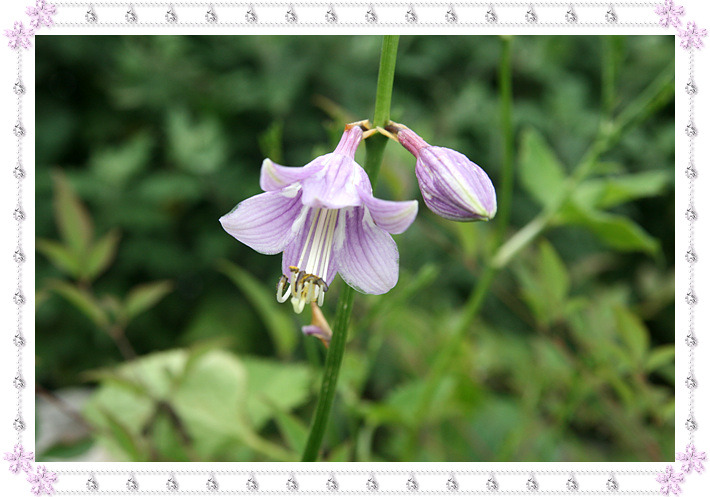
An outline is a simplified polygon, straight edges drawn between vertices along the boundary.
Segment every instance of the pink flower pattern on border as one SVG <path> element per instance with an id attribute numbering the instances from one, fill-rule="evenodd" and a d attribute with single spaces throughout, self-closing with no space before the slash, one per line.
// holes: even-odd
<path id="1" fill-rule="evenodd" d="M 55 493 L 53 486 L 53 484 L 57 479 L 56 473 L 50 471 L 43 465 L 39 465 L 36 472 L 32 473 L 27 476 L 27 481 L 32 483 L 31 492 L 35 495 L 40 495 L 44 494 L 51 495 Z"/>
<path id="2" fill-rule="evenodd" d="M 681 469 L 684 473 L 691 474 L 694 469 L 697 473 L 701 473 L 705 470 L 703 463 L 706 459 L 706 452 L 696 451 L 694 444 L 687 444 L 685 452 L 678 452 L 675 458 L 679 461 L 682 461 Z"/>
<path id="3" fill-rule="evenodd" d="M 686 476 L 682 473 L 675 473 L 672 466 L 668 465 L 664 473 L 659 473 L 656 478 L 657 482 L 661 483 L 661 488 L 660 490 L 662 494 L 667 495 L 670 493 L 677 495 L 682 492 L 680 485 L 684 480 Z"/>
<path id="4" fill-rule="evenodd" d="M 22 47 L 26 49 L 30 48 L 31 44 L 31 38 L 34 34 L 34 30 L 31 28 L 25 28 L 22 22 L 16 21 L 12 30 L 5 30 L 5 36 L 9 38 L 8 45 L 11 49 L 16 50 Z"/>
<path id="5" fill-rule="evenodd" d="M 688 22 L 685 30 L 678 28 L 678 35 L 680 38 L 680 46 L 688 51 L 692 48 L 701 49 L 704 45 L 702 38 L 707 36 L 707 30 L 702 28 L 697 27 L 696 22 Z"/>
<path id="6" fill-rule="evenodd" d="M 684 7 L 675 5 L 673 0 L 665 0 L 665 3 L 657 5 L 655 9 L 655 13 L 660 16 L 659 23 L 661 26 L 666 27 L 672 26 L 676 27 L 681 24 L 680 17 L 685 14 Z"/>
<path id="7" fill-rule="evenodd" d="M 48 26 L 52 26 L 54 22 L 52 16 L 57 13 L 55 5 L 47 3 L 46 0 L 36 0 L 36 5 L 33 7 L 27 7 L 26 12 L 30 19 L 30 26 L 37 29 L 43 25 Z"/>
<path id="8" fill-rule="evenodd" d="M 32 472 L 32 465 L 31 463 L 34 459 L 34 452 L 26 452 L 21 444 L 15 444 L 13 452 L 6 452 L 4 455 L 4 459 L 10 462 L 9 471 L 16 474 L 22 471 L 28 473 Z"/>

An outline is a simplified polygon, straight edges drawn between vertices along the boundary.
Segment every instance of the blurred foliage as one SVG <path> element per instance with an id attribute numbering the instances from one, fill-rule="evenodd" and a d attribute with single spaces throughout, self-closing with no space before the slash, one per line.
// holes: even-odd
<path id="1" fill-rule="evenodd" d="M 122 36 L 37 38 L 36 71 L 37 311 L 37 381 L 46 394 L 77 384 L 94 389 L 90 401 L 79 413 L 92 429 L 92 438 L 41 453 L 40 460 L 73 457 L 99 442 L 119 460 L 296 460 L 304 446 L 325 353 L 317 340 L 300 336 L 299 327 L 309 321 L 273 299 L 281 258 L 259 255 L 224 233 L 216 220 L 245 197 L 258 193 L 258 172 L 263 158 L 300 166 L 333 147 L 345 122 L 371 117 L 380 44 L 379 37 Z M 513 45 L 513 115 L 516 181 L 507 239 L 553 202 L 574 178 L 587 148 L 598 142 L 598 131 L 616 127 L 618 138 L 600 156 L 540 237 L 520 251 L 496 278 L 482 308 L 422 416 L 415 409 L 429 370 L 494 248 L 496 224 L 457 224 L 437 218 L 422 205 L 416 223 L 398 239 L 401 281 L 387 296 L 358 296 L 336 400 L 324 446 L 324 460 L 517 460 L 626 461 L 668 460 L 673 454 L 674 316 L 674 111 L 672 99 L 643 100 L 656 80 L 672 89 L 673 38 L 660 36 L 596 37 L 515 37 Z M 460 150 L 487 170 L 495 185 L 500 181 L 504 142 L 500 126 L 498 71 L 501 41 L 498 37 L 402 37 L 391 114 L 432 143 Z M 387 150 L 376 194 L 389 199 L 419 198 L 411 155 L 392 144 Z M 331 318 L 342 282 L 336 278 L 323 308 Z"/>

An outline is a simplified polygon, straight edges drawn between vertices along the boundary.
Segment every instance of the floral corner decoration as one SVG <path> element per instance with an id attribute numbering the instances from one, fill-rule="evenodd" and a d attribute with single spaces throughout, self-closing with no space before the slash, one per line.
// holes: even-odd
<path id="1" fill-rule="evenodd" d="M 707 30 L 697 26 L 695 22 L 688 22 L 683 30 L 681 18 L 685 13 L 684 7 L 675 4 L 674 0 L 665 0 L 664 3 L 656 5 L 654 12 L 659 16 L 659 24 L 665 28 L 672 27 L 676 28 L 677 34 L 679 41 L 681 47 L 687 50 L 696 49 L 702 49 L 704 46 L 703 38 L 707 36 Z"/>
<path id="2" fill-rule="evenodd" d="M 15 22 L 13 28 L 5 30 L 5 35 L 8 39 L 8 46 L 13 50 L 17 50 L 20 48 L 30 49 L 31 45 L 31 40 L 37 30 L 44 26 L 51 27 L 54 23 L 53 17 L 56 13 L 56 6 L 47 2 L 46 0 L 36 0 L 35 6 L 28 6 L 25 13 L 29 16 L 29 27 L 25 27 L 23 23 L 19 21 Z"/>
<path id="3" fill-rule="evenodd" d="M 38 465 L 35 471 L 32 464 L 34 460 L 34 453 L 25 450 L 21 443 L 19 443 L 14 446 L 13 452 L 6 452 L 3 459 L 10 462 L 9 471 L 14 474 L 18 474 L 23 471 L 27 476 L 27 481 L 31 483 L 31 492 L 35 495 L 53 495 L 55 492 L 53 485 L 57 480 L 57 476 L 55 472 L 50 471 L 43 465 Z"/>

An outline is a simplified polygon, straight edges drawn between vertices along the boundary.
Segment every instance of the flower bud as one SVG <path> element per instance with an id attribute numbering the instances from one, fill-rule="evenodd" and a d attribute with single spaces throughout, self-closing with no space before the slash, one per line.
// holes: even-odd
<path id="1" fill-rule="evenodd" d="M 410 129 L 400 125 L 396 125 L 386 128 L 396 133 L 399 142 L 416 157 L 416 174 L 424 200 L 429 209 L 441 217 L 456 221 L 488 221 L 494 217 L 497 210 L 496 193 L 492 183 L 485 171 L 462 154 L 452 149 L 430 145 Z"/>

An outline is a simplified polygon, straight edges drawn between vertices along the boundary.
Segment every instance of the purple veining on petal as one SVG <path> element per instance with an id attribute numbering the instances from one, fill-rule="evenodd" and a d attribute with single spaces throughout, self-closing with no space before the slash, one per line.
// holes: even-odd
<path id="1" fill-rule="evenodd" d="M 27 7 L 26 12 L 30 19 L 30 25 L 34 28 L 39 28 L 43 25 L 48 27 L 53 25 L 54 23 L 52 16 L 57 13 L 55 5 L 47 3 L 46 0 L 37 0 L 34 7 L 31 6 Z"/>
<path id="2" fill-rule="evenodd" d="M 673 0 L 666 0 L 663 4 L 656 5 L 655 12 L 659 17 L 659 24 L 664 27 L 674 26 L 675 27 L 679 26 L 681 22 L 679 18 L 685 14 L 684 7 L 675 5 Z"/>
<path id="3" fill-rule="evenodd" d="M 335 250 L 338 270 L 347 284 L 361 292 L 371 294 L 384 294 L 394 287 L 398 279 L 398 264 L 399 256 L 396 244 L 389 233 L 376 225 L 369 212 L 363 207 L 340 210 L 340 217 L 335 238 Z"/>
<path id="4" fill-rule="evenodd" d="M 414 132 L 405 126 L 394 124 L 387 128 L 395 131 L 397 140 L 416 157 L 416 174 L 424 201 L 431 211 L 444 218 L 456 221 L 466 221 L 489 220 L 495 216 L 497 209 L 496 192 L 490 179 L 483 169 L 459 152 L 445 147 L 431 146 Z"/>
<path id="5" fill-rule="evenodd" d="M 16 444 L 13 449 L 13 452 L 6 452 L 3 458 L 11 463 L 9 469 L 12 473 L 16 474 L 21 471 L 28 473 L 32 471 L 32 467 L 31 462 L 34 461 L 34 452 L 26 452 L 21 444 Z"/>
<path id="6" fill-rule="evenodd" d="M 661 484 L 660 490 L 662 494 L 667 495 L 670 493 L 677 495 L 682 492 L 680 484 L 684 482 L 685 476 L 683 473 L 675 473 L 672 466 L 668 465 L 666 468 L 665 472 L 659 473 L 656 478 L 656 481 Z"/>
<path id="7" fill-rule="evenodd" d="M 702 28 L 697 27 L 696 22 L 688 22 L 685 30 L 679 27 L 678 28 L 678 35 L 680 39 L 680 46 L 688 51 L 693 48 L 698 49 L 702 49 L 704 45 L 702 38 L 707 37 L 707 30 Z"/>
<path id="8" fill-rule="evenodd" d="M 384 293 L 396 284 L 398 273 L 398 255 L 395 243 L 389 233 L 398 234 L 406 230 L 414 220 L 418 206 L 416 201 L 395 202 L 378 199 L 373 196 L 371 183 L 364 169 L 354 161 L 355 152 L 364 135 L 358 125 L 348 125 L 334 152 L 318 157 L 302 168 L 279 166 L 268 159 L 262 164 L 260 186 L 267 192 L 244 200 L 233 211 L 219 219 L 224 229 L 238 240 L 258 251 L 267 254 L 282 252 L 282 274 L 276 288 L 276 301 L 285 302 L 290 296 L 295 312 L 300 313 L 308 303 L 322 305 L 325 293 L 339 271 L 348 284 L 365 293 Z"/>
<path id="9" fill-rule="evenodd" d="M 687 444 L 685 452 L 677 452 L 676 457 L 677 461 L 682 461 L 681 470 L 685 473 L 690 474 L 694 470 L 699 473 L 701 473 L 705 470 L 703 463 L 706 459 L 706 453 L 701 451 L 696 451 L 694 444 Z"/>
<path id="10" fill-rule="evenodd" d="M 27 49 L 31 47 L 31 39 L 34 34 L 34 30 L 31 28 L 25 28 L 22 22 L 15 22 L 12 30 L 5 30 L 5 36 L 8 37 L 8 45 L 11 49 L 15 50 L 21 47 Z"/>

